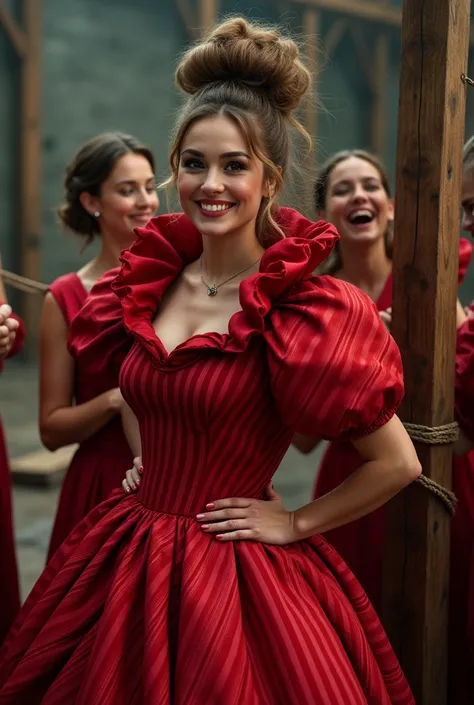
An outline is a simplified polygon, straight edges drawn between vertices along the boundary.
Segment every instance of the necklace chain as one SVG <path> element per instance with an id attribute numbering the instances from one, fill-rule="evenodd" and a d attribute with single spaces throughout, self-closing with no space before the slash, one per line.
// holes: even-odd
<path id="1" fill-rule="evenodd" d="M 242 274 L 259 262 L 261 258 L 260 257 L 254 262 L 243 269 L 239 271 L 224 281 L 217 285 L 218 284 L 209 285 L 205 280 L 203 274 L 203 255 L 201 255 L 200 260 L 200 274 L 202 283 L 207 287 L 207 292 L 208 296 L 216 296 L 220 287 Z"/>

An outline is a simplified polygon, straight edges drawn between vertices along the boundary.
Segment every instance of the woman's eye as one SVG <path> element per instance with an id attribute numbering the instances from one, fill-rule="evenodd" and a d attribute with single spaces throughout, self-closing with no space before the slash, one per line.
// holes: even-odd
<path id="1" fill-rule="evenodd" d="M 226 171 L 239 171 L 247 169 L 246 165 L 240 162 L 234 161 L 228 163 L 225 168 Z"/>
<path id="2" fill-rule="evenodd" d="M 199 169 L 204 167 L 203 162 L 197 159 L 188 159 L 184 161 L 184 166 L 185 168 L 194 169 Z"/>
<path id="3" fill-rule="evenodd" d="M 156 190 L 155 186 L 147 186 L 146 189 L 147 193 L 149 193 L 150 194 L 155 192 Z"/>
<path id="4" fill-rule="evenodd" d="M 134 190 L 131 188 L 126 188 L 128 189 L 124 189 L 120 190 L 120 194 L 124 196 L 129 196 L 133 194 Z"/>

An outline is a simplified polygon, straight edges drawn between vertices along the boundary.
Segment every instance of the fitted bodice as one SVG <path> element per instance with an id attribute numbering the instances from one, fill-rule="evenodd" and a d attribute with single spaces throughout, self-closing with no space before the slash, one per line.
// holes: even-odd
<path id="1" fill-rule="evenodd" d="M 291 441 L 292 431 L 284 423 L 276 410 L 270 387 L 269 372 L 262 343 L 256 340 L 244 353 L 231 355 L 205 350 L 195 351 L 195 363 L 179 368 L 167 367 L 166 360 L 160 365 L 151 364 L 151 355 L 139 342 L 134 345 L 122 368 L 120 383 L 124 396 L 138 418 L 142 441 L 142 457 L 145 470 L 139 491 L 139 501 L 154 510 L 191 516 L 202 509 L 205 504 L 215 499 L 232 496 L 261 497 Z"/>

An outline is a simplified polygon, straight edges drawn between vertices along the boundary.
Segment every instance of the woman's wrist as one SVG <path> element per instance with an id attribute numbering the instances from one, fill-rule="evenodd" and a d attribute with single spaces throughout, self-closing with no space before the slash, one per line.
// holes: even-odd
<path id="1" fill-rule="evenodd" d="M 119 388 L 115 388 L 108 391 L 108 404 L 111 411 L 118 413 L 120 412 L 123 404 L 123 398 Z"/>

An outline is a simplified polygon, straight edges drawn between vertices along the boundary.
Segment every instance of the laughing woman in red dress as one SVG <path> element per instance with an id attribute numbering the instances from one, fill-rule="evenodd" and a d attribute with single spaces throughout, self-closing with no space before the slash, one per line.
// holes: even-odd
<path id="1" fill-rule="evenodd" d="M 294 115 L 312 80 L 291 40 L 237 18 L 223 23 L 184 57 L 177 71 L 178 84 L 189 97 L 180 116 L 170 162 L 184 213 L 153 219 L 122 259 L 122 270 L 110 289 L 107 276 L 98 284 L 72 325 L 75 354 L 104 366 L 117 363 L 132 336 L 133 345 L 121 367 L 120 386 L 128 405 L 122 414 L 134 455 L 142 455 L 145 471 L 137 494 L 116 493 L 94 510 L 63 544 L 40 578 L 0 653 L 0 703 L 118 705 L 260 705 L 413 704 L 413 698 L 377 616 L 352 573 L 320 533 L 376 509 L 421 473 L 415 451 L 395 413 L 404 392 L 399 352 L 369 298 L 356 288 L 328 277 L 311 276 L 339 239 L 332 225 L 310 222 L 294 211 L 275 207 L 287 169 L 289 127 L 300 128 Z M 349 438 L 367 462 L 346 483 L 327 496 L 290 513 L 278 499 L 265 500 L 265 491 L 296 430 L 308 435 Z"/>
<path id="2" fill-rule="evenodd" d="M 63 485 L 49 547 L 48 558 L 52 556 L 77 523 L 119 486 L 124 473 L 131 463 L 130 450 L 122 430 L 120 411 L 123 399 L 118 386 L 118 369 L 101 369 L 97 375 L 94 359 L 86 365 L 74 360 L 68 335 L 71 322 L 84 303 L 91 288 L 105 272 L 118 266 L 120 252 L 131 245 L 134 239 L 134 228 L 145 225 L 158 207 L 154 171 L 155 167 L 152 152 L 133 137 L 119 133 L 104 133 L 87 142 L 79 151 L 68 168 L 65 181 L 65 201 L 59 211 L 64 227 L 85 239 L 86 244 L 100 236 L 101 248 L 98 255 L 76 272 L 61 276 L 51 285 L 45 299 L 40 330 L 40 431 L 43 444 L 51 450 L 74 443 L 80 444 L 68 469 Z"/>
<path id="3" fill-rule="evenodd" d="M 0 559 L 2 576 L 0 582 L 0 645 L 7 634 L 20 607 L 20 597 L 12 518 L 11 481 L 6 444 L 2 426 L 0 419 Z M 3 360 L 17 354 L 21 349 L 25 336 L 25 331 L 21 320 L 12 314 L 11 309 L 7 302 L 6 294 L 0 276 L 0 373 L 3 368 Z"/>

